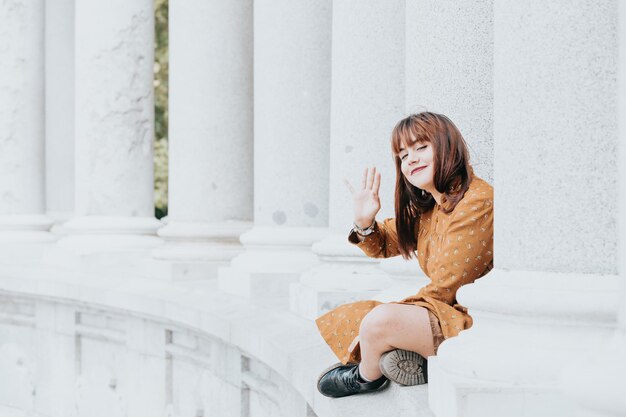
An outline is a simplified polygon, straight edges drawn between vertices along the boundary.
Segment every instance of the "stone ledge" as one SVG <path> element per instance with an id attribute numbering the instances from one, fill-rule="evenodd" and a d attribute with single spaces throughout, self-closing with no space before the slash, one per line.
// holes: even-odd
<path id="1" fill-rule="evenodd" d="M 217 292 L 215 281 L 166 282 L 142 278 L 122 268 L 85 276 L 77 272 L 49 266 L 3 266 L 0 276 L 0 292 L 22 298 L 32 298 L 69 304 L 81 304 L 160 322 L 173 323 L 222 340 L 263 362 L 292 385 L 295 390 L 301 394 L 318 416 L 339 416 L 355 414 L 363 416 L 433 416 L 428 407 L 427 386 L 401 387 L 394 384 L 384 392 L 341 399 L 328 399 L 318 393 L 315 386 L 319 372 L 336 360 L 319 335 L 313 322 L 298 316 L 287 310 L 273 307 L 262 300 L 249 300 L 243 297 Z"/>

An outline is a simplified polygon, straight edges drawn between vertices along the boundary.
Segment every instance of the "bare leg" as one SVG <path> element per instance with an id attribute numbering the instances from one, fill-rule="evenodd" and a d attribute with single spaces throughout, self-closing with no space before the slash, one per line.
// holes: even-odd
<path id="1" fill-rule="evenodd" d="M 370 380 L 378 379 L 382 374 L 379 368 L 379 359 L 383 353 L 396 349 L 402 349 L 417 352 L 425 358 L 434 354 L 433 337 L 427 310 L 423 307 L 403 304 L 381 304 L 368 313 L 363 320 L 360 327 L 360 342 L 361 358 L 360 371 L 362 376 Z"/>

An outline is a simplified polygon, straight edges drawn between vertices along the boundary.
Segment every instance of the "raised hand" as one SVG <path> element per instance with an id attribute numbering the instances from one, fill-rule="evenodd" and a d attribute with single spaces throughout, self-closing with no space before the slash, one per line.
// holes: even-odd
<path id="1" fill-rule="evenodd" d="M 362 228 L 368 228 L 374 221 L 376 215 L 381 207 L 378 193 L 380 186 L 380 173 L 377 172 L 375 167 L 370 169 L 366 168 L 363 175 L 362 186 L 360 189 L 356 189 L 346 180 L 344 180 L 353 197 L 354 211 L 355 216 L 354 221 L 356 225 Z"/>

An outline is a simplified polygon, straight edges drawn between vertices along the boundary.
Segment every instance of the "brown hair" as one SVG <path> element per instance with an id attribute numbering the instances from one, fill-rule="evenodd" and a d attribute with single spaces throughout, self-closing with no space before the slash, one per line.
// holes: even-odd
<path id="1" fill-rule="evenodd" d="M 401 169 L 400 148 L 404 146 L 410 146 L 417 142 L 430 142 L 433 148 L 434 176 L 433 180 L 436 190 L 442 194 L 441 208 L 443 212 L 450 213 L 463 197 L 469 186 L 473 172 L 469 162 L 469 153 L 465 142 L 460 132 L 453 122 L 444 115 L 428 112 L 413 114 L 399 121 L 392 131 L 391 144 L 396 167 L 395 210 L 399 249 L 404 259 L 410 259 L 417 246 L 417 238 L 416 234 L 420 216 L 434 207 L 435 201 L 432 195 L 412 185 L 403 175 Z"/>

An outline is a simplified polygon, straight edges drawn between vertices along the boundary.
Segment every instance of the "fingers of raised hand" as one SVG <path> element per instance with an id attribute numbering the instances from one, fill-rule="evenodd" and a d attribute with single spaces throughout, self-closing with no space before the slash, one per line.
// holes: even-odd
<path id="1" fill-rule="evenodd" d="M 373 194 L 378 194 L 378 193 L 380 186 L 381 178 L 381 174 L 378 172 L 376 172 L 375 177 L 373 182 L 372 191 L 375 193 Z"/>
<path id="2" fill-rule="evenodd" d="M 376 167 L 372 167 L 367 177 L 367 183 L 365 188 L 371 190 L 372 190 L 376 175 Z"/>

